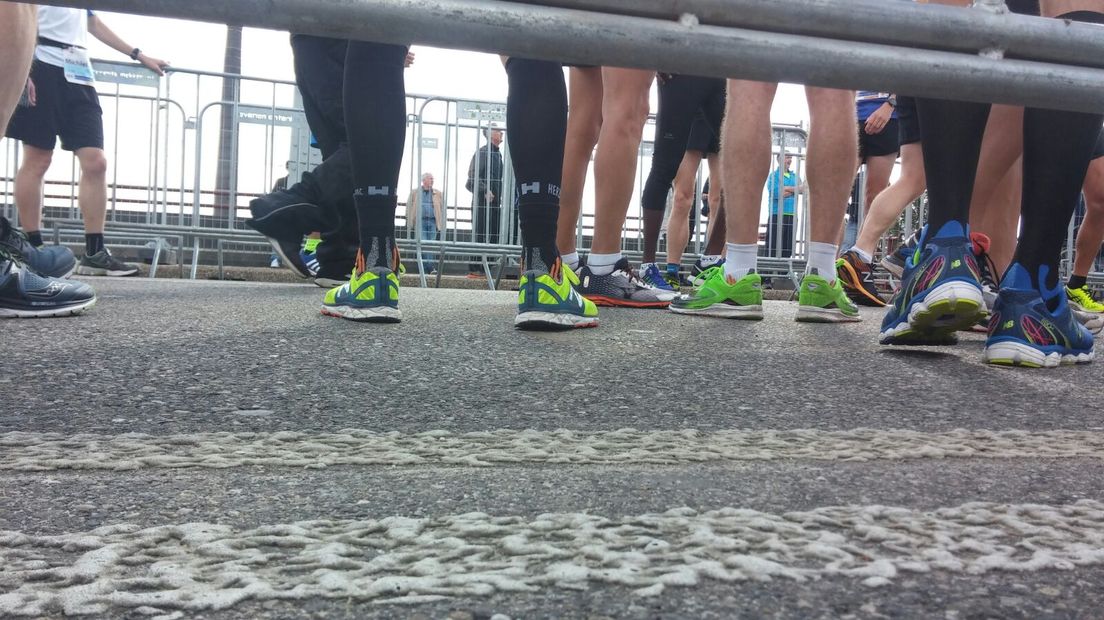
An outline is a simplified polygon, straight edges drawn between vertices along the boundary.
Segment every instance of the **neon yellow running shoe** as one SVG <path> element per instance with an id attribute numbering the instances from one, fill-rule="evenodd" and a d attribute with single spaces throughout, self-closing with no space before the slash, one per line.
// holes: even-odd
<path id="1" fill-rule="evenodd" d="M 835 323 L 844 322 L 856 322 L 862 320 L 857 306 L 847 295 L 838 276 L 831 285 L 823 276 L 813 273 L 805 275 L 801 283 L 799 294 L 799 306 L 795 320 L 801 322 Z"/>
<path id="2" fill-rule="evenodd" d="M 575 288 L 579 283 L 578 277 L 558 257 L 549 271 L 530 270 L 523 273 L 519 282 L 518 313 L 514 323 L 517 328 L 527 330 L 561 330 L 598 326 L 598 309 L 594 303 L 580 295 Z"/>
<path id="3" fill-rule="evenodd" d="M 1066 287 L 1067 298 L 1070 305 L 1076 310 L 1096 314 L 1104 313 L 1104 305 L 1095 299 L 1087 285 L 1084 285 L 1075 289 Z"/>
<path id="4" fill-rule="evenodd" d="M 763 320 L 763 298 L 761 277 L 753 271 L 736 281 L 732 281 L 725 275 L 723 267 L 717 266 L 703 272 L 697 277 L 703 281 L 691 294 L 680 297 L 671 302 L 670 309 L 674 313 L 749 320 Z"/>
<path id="5" fill-rule="evenodd" d="M 398 308 L 399 288 L 399 281 L 394 271 L 385 267 L 374 267 L 366 270 L 363 254 L 358 253 L 356 264 L 349 281 L 339 287 L 331 289 L 325 294 L 321 310 L 322 314 L 362 322 L 397 323 L 401 321 L 401 312 Z"/>

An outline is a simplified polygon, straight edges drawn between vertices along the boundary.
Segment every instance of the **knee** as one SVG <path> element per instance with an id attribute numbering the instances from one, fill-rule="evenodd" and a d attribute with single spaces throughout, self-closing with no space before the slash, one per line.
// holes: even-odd
<path id="1" fill-rule="evenodd" d="M 53 152 L 40 149 L 31 150 L 25 148 L 24 156 L 20 171 L 25 174 L 29 174 L 40 178 L 44 176 L 52 163 Z"/>
<path id="2" fill-rule="evenodd" d="M 85 156 L 80 159 L 82 175 L 95 179 L 106 178 L 107 166 L 107 160 L 105 154 L 101 151 L 96 151 Z"/>

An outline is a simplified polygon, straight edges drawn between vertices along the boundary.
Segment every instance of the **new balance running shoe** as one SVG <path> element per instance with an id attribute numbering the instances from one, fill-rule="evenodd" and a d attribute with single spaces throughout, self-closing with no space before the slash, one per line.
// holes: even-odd
<path id="1" fill-rule="evenodd" d="M 874 273 L 872 264 L 865 261 L 855 250 L 848 250 L 841 255 L 836 264 L 837 278 L 847 294 L 854 302 L 862 305 L 874 307 L 885 307 L 885 302 L 879 295 L 874 279 Z"/>
<path id="2" fill-rule="evenodd" d="M 643 308 L 666 308 L 679 295 L 673 291 L 658 289 L 643 282 L 633 274 L 628 259 L 623 258 L 616 264 L 611 274 L 595 275 L 589 266 L 581 268 L 579 276 L 580 281 L 579 290 L 585 297 L 600 306 Z"/>
<path id="3" fill-rule="evenodd" d="M 662 291 L 673 292 L 677 292 L 677 287 L 673 287 L 664 276 L 664 274 L 655 263 L 642 263 L 639 272 L 639 279 L 646 285 Z"/>
<path id="4" fill-rule="evenodd" d="M 77 260 L 72 251 L 66 247 L 58 245 L 36 247 L 29 241 L 24 233 L 12 227 L 6 218 L 0 217 L 0 250 L 12 256 L 32 271 L 46 277 L 67 278 L 72 274 L 77 265 Z"/>
<path id="5" fill-rule="evenodd" d="M 715 266 L 701 273 L 702 282 L 691 294 L 682 296 L 673 301 L 670 306 L 671 311 L 680 314 L 708 316 L 723 318 L 754 320 L 763 320 L 763 297 L 761 277 L 753 271 L 737 280 L 731 279 L 725 275 L 723 267 Z"/>
<path id="6" fill-rule="evenodd" d="M 139 267 L 122 262 L 111 255 L 107 249 L 103 248 L 95 254 L 82 257 L 76 269 L 77 275 L 96 276 L 123 277 L 136 276 L 139 272 Z"/>
<path id="7" fill-rule="evenodd" d="M 806 274 L 802 280 L 799 292 L 799 305 L 795 320 L 801 322 L 835 323 L 846 322 L 857 322 L 862 320 L 858 308 L 848 295 L 838 277 L 831 284 L 813 269 L 813 273 Z"/>
<path id="8" fill-rule="evenodd" d="M 986 312 L 980 282 L 979 269 L 969 244 L 964 226 L 956 221 L 947 222 L 936 234 L 929 237 L 929 230 L 925 228 L 918 247 L 923 248 L 908 258 L 901 286 L 893 298 L 882 324 L 880 342 L 887 345 L 942 345 L 955 343 L 954 333 L 972 327 Z"/>
<path id="9" fill-rule="evenodd" d="M 96 303 L 96 296 L 92 288 L 84 283 L 43 276 L 37 274 L 11 256 L 0 251 L 0 318 L 33 318 L 56 317 L 82 314 Z"/>
<path id="10" fill-rule="evenodd" d="M 322 314 L 362 322 L 397 323 L 401 321 L 401 312 L 398 307 L 399 291 L 399 281 L 394 271 L 385 267 L 366 268 L 363 255 L 358 255 L 357 264 L 348 282 L 330 290 L 325 294 L 321 310 Z"/>
<path id="11" fill-rule="evenodd" d="M 550 271 L 534 270 L 525 271 L 519 280 L 518 311 L 514 324 L 517 328 L 527 330 L 561 330 L 575 328 L 596 327 L 598 323 L 598 310 L 594 303 L 580 295 L 574 288 L 580 281 L 570 268 L 557 258 Z"/>
<path id="12" fill-rule="evenodd" d="M 985 350 L 985 360 L 991 364 L 1031 367 L 1055 367 L 1060 364 L 1089 363 L 1094 359 L 1094 344 L 1092 334 L 1076 320 L 1061 288 L 1041 292 L 1036 290 L 1026 269 L 1017 263 L 1011 266 L 1005 276 L 990 322 L 990 329 Z M 1051 312 L 1048 302 L 1056 307 Z M 1046 281 L 1044 272 L 1039 279 Z"/>
<path id="13" fill-rule="evenodd" d="M 885 256 L 880 263 L 881 266 L 898 279 L 902 278 L 908 258 L 915 253 L 917 246 L 917 234 L 915 233 L 904 240 L 902 244 L 893 252 Z"/>
<path id="14" fill-rule="evenodd" d="M 1077 288 L 1072 288 L 1066 287 L 1065 291 L 1069 305 L 1075 310 L 1088 313 L 1097 314 L 1104 314 L 1104 305 L 1095 299 L 1087 284 Z"/>

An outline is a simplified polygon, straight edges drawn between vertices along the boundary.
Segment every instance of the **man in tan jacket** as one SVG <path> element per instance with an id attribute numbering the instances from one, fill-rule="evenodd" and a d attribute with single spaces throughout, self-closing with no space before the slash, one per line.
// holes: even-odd
<path id="1" fill-rule="evenodd" d="M 411 191 L 406 204 L 406 226 L 419 235 L 422 240 L 437 240 L 444 230 L 445 220 L 442 192 L 433 188 L 434 180 L 433 174 L 427 172 L 422 175 L 420 186 Z M 423 264 L 423 268 L 426 273 L 433 273 L 436 269 L 435 263 L 427 260 Z"/>

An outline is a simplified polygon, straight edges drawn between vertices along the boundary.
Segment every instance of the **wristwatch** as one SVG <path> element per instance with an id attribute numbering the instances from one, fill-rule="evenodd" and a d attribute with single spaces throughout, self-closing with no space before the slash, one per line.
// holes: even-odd
<path id="1" fill-rule="evenodd" d="M 891 107 L 896 108 L 897 106 L 897 98 L 895 94 L 889 96 L 886 101 Z"/>
<path id="2" fill-rule="evenodd" d="M 141 53 L 141 50 L 138 48 L 134 48 L 130 53 L 130 57 L 131 59 L 136 61 L 138 60 Z"/>

